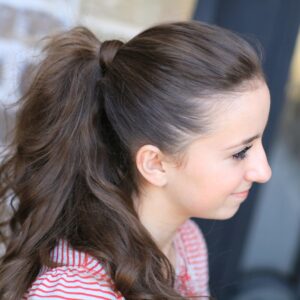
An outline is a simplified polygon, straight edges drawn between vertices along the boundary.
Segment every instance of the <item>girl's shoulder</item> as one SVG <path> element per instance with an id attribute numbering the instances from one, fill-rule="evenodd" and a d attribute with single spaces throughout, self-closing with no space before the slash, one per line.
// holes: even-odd
<path id="1" fill-rule="evenodd" d="M 118 293 L 114 291 L 112 285 L 105 280 L 99 280 L 88 271 L 83 268 L 75 267 L 69 267 L 65 266 L 51 269 L 47 271 L 36 279 L 22 300 L 52 299 L 78 299 L 95 300 L 93 299 L 111 300 L 124 299 Z"/>
<path id="2" fill-rule="evenodd" d="M 52 268 L 44 266 L 28 291 L 22 300 L 49 299 L 85 299 L 89 300 L 96 299 L 111 300 L 124 299 L 119 292 L 115 291 L 113 283 L 98 260 L 86 253 L 75 250 L 66 242 L 61 240 L 51 253 L 51 260 L 59 265 L 58 267 Z"/>

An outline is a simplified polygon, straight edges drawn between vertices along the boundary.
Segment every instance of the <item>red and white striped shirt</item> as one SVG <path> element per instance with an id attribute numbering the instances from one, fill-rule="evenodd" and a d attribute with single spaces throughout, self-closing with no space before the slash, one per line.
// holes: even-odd
<path id="1" fill-rule="evenodd" d="M 55 262 L 60 264 L 61 266 L 53 268 L 43 267 L 32 285 L 23 298 L 23 300 L 52 299 L 71 299 L 92 300 L 96 299 L 109 300 L 122 300 L 126 299 L 119 292 L 114 289 L 114 284 L 104 269 L 100 262 L 93 257 L 85 253 L 72 249 L 66 241 L 61 240 L 51 253 L 51 259 Z M 179 228 L 174 241 L 176 252 L 176 272 L 175 289 L 183 296 L 208 296 L 208 265 L 206 244 L 202 234 L 197 225 L 193 221 L 189 220 Z"/>

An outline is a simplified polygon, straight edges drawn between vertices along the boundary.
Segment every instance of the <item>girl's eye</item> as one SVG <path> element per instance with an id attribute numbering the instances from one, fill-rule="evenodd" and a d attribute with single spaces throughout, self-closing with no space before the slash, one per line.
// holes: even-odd
<path id="1" fill-rule="evenodd" d="M 234 160 L 235 159 L 238 160 L 242 160 L 246 158 L 247 154 L 246 156 L 248 150 L 253 146 L 251 145 L 252 146 L 247 146 L 246 148 L 241 151 L 237 153 L 232 156 Z"/>

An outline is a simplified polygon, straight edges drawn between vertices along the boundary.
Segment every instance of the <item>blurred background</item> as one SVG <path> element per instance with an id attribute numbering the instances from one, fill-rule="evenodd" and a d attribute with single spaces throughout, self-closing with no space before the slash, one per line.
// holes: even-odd
<path id="1" fill-rule="evenodd" d="M 196 220 L 206 236 L 209 252 L 211 294 L 219 300 L 279 300 L 300 299 L 300 60 L 300 40 L 299 36 L 300 0 L 125 0 L 0 0 L 0 148 L 6 143 L 9 132 L 13 126 L 16 107 L 8 107 L 19 98 L 27 83 L 28 74 L 39 58 L 42 37 L 79 24 L 87 26 L 95 32 L 101 40 L 116 38 L 126 41 L 147 27 L 162 22 L 195 19 L 222 26 L 239 33 L 257 48 L 263 47 L 263 65 L 271 93 L 272 103 L 269 123 L 263 139 L 273 172 L 273 177 L 267 184 L 255 187 L 235 217 L 227 221 L 218 221 Z"/>

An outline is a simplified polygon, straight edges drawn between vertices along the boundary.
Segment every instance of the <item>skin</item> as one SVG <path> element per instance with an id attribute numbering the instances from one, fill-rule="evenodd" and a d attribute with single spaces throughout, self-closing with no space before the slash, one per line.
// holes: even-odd
<path id="1" fill-rule="evenodd" d="M 264 82 L 256 82 L 245 91 L 225 96 L 232 98 L 227 102 L 231 105 L 223 108 L 216 118 L 213 133 L 203 137 L 193 140 L 186 150 L 184 163 L 180 167 L 153 145 L 143 145 L 136 154 L 136 165 L 144 180 L 141 196 L 136 200 L 138 213 L 141 221 L 148 230 L 160 248 L 172 262 L 174 258 L 172 243 L 177 228 L 181 225 L 190 217 L 194 217 L 223 220 L 232 217 L 238 210 L 242 202 L 247 198 L 248 191 L 255 182 L 260 183 L 267 182 L 271 176 L 271 172 L 262 143 L 262 136 L 267 123 L 270 107 L 270 96 L 268 88 Z M 242 142 L 248 139 L 247 144 Z"/>

